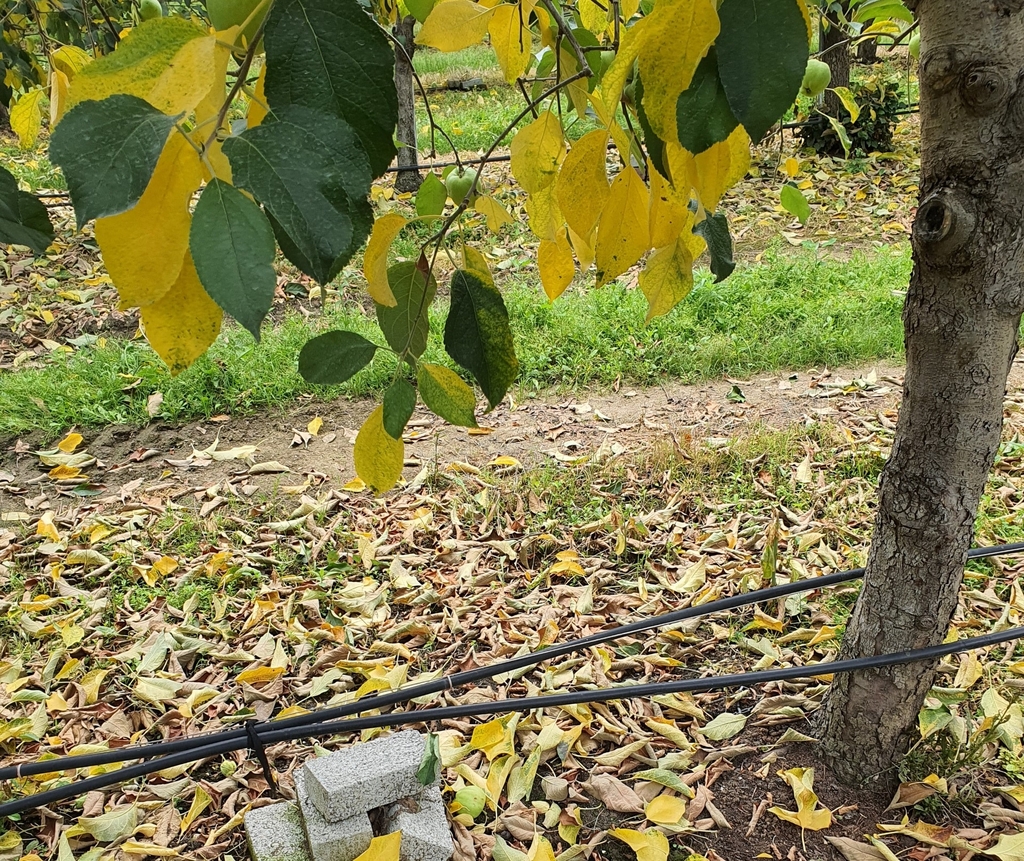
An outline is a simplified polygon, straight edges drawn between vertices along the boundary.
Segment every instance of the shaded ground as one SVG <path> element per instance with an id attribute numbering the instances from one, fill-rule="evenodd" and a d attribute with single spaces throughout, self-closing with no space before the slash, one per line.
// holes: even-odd
<path id="1" fill-rule="evenodd" d="M 405 487 L 377 501 L 351 481 L 350 448 L 363 404 L 297 405 L 275 416 L 120 432 L 115 427 L 80 442 L 54 476 L 25 439 L 0 460 L 0 731 L 7 761 L 22 761 L 88 744 L 119 746 L 133 740 L 180 737 L 237 725 L 238 720 L 344 703 L 374 691 L 481 665 L 648 615 L 759 588 L 768 569 L 778 578 L 811 577 L 863 561 L 878 471 L 890 446 L 901 371 L 882 366 L 788 375 L 504 406 L 486 418 L 492 432 L 479 436 L 418 423 L 411 429 Z M 936 777 L 917 806 L 885 811 L 890 792 L 836 787 L 806 738 L 827 686 L 813 678 L 754 689 L 549 710 L 515 720 L 498 712 L 513 760 L 474 750 L 472 719 L 420 727 L 441 732 L 446 797 L 475 781 L 493 787 L 494 806 L 473 821 L 453 810 L 458 861 L 491 857 L 498 838 L 524 851 L 542 833 L 563 858 L 633 859 L 635 853 L 608 833 L 611 828 L 652 829 L 650 801 L 679 809 L 669 857 L 812 859 L 892 859 L 862 839 L 870 833 L 917 860 L 991 849 L 1000 833 L 1017 830 L 1024 808 L 1013 793 L 1024 731 L 1016 698 L 1023 661 L 1012 646 L 943 662 L 940 683 L 953 694 L 929 706 L 965 732 L 963 743 L 937 730 L 893 782 Z M 552 661 L 524 675 L 432 698 L 434 704 L 476 702 L 564 690 L 813 663 L 833 659 L 856 588 L 845 588 L 699 621 Z M 254 758 L 240 752 L 86 797 L 84 807 L 58 806 L 59 820 L 27 816 L 16 828 L 21 853 L 55 853 L 62 837 L 78 855 L 96 845 L 205 859 L 244 854 L 240 822 L 245 809 L 272 801 Z M 1020 363 L 1007 404 L 1007 438 L 982 509 L 978 543 L 1012 540 L 1024 531 L 1024 398 Z M 953 628 L 963 637 L 1022 620 L 1021 562 L 1007 558 L 971 567 Z M 804 833 L 768 809 L 796 810 L 795 798 L 778 772 L 814 767 L 815 810 L 831 809 L 832 825 Z M 136 806 L 138 823 L 126 832 L 68 830 L 79 818 Z M 317 749 L 310 741 L 275 745 L 270 754 L 286 792 L 292 771 Z M 562 741 L 544 753 L 524 796 L 522 771 L 545 726 L 554 722 Z M 889 833 L 905 816 L 935 825 L 930 844 Z M 640 774 L 657 766 L 689 788 L 668 789 Z M 5 791 L 20 796 L 49 784 L 13 781 Z M 844 855 L 824 837 L 857 841 L 857 855 Z M 260 474 L 251 464 L 270 462 L 290 471 Z M 545 777 L 566 788 L 549 798 Z"/>

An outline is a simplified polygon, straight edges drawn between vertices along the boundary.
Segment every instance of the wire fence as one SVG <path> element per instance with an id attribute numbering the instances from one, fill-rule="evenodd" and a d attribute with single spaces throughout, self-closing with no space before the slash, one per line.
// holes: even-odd
<path id="1" fill-rule="evenodd" d="M 1024 627 L 1011 628 L 960 641 L 896 653 L 835 661 L 812 665 L 652 683 L 630 684 L 529 697 L 499 699 L 480 703 L 425 708 L 354 717 L 369 710 L 375 711 L 455 689 L 643 632 L 669 627 L 684 621 L 861 579 L 863 567 L 770 587 L 614 627 L 585 637 L 555 644 L 536 652 L 385 693 L 378 693 L 338 707 L 319 710 L 281 720 L 251 721 L 241 728 L 75 756 L 39 760 L 0 768 L 0 782 L 136 760 L 143 761 L 110 772 L 70 783 L 0 804 L 0 817 L 8 817 L 170 768 L 246 749 L 257 755 L 272 790 L 276 785 L 265 747 L 270 744 L 420 723 L 625 699 L 644 698 L 673 693 L 697 693 L 795 679 L 805 679 L 926 661 L 1023 638 Z M 1024 542 L 971 549 L 968 560 L 1024 553 Z"/>

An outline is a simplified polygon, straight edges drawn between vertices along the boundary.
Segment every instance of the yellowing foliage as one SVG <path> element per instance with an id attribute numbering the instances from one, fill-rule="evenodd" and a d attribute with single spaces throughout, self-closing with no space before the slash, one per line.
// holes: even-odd
<path id="1" fill-rule="evenodd" d="M 179 277 L 188 248 L 191 219 L 189 207 L 192 196 L 203 180 L 202 167 L 196 150 L 185 136 L 175 132 L 168 141 L 144 194 L 135 207 L 119 215 L 98 219 L 95 226 L 96 236 L 106 266 L 120 297 L 122 307 L 149 306 L 164 297 Z"/>

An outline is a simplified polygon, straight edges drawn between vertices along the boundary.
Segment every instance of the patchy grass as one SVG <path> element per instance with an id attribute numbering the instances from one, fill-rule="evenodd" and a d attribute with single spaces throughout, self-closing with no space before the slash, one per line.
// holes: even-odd
<path id="1" fill-rule="evenodd" d="M 474 77 L 481 77 L 487 81 L 496 83 L 501 80 L 501 74 L 494 51 L 489 45 L 477 44 L 457 52 L 445 53 L 429 48 L 417 47 L 413 60 L 413 66 L 425 87 L 444 86 L 449 79 L 462 80 Z"/>
<path id="2" fill-rule="evenodd" d="M 705 271 L 692 295 L 671 314 L 644 326 L 646 303 L 640 293 L 617 284 L 572 295 L 552 305 L 542 298 L 531 266 L 514 269 L 503 283 L 521 363 L 520 385 L 529 390 L 613 384 L 617 379 L 644 386 L 668 378 L 689 381 L 782 368 L 830 365 L 898 356 L 901 348 L 900 299 L 895 292 L 906 282 L 910 256 L 905 248 L 839 262 L 819 259 L 807 252 L 795 256 L 769 255 L 761 265 L 742 268 L 727 281 L 714 285 Z M 74 424 L 146 423 L 146 398 L 157 390 L 164 394 L 162 416 L 173 423 L 223 412 L 249 412 L 285 401 L 311 389 L 296 373 L 296 355 L 309 337 L 328 328 L 346 328 L 379 340 L 375 322 L 354 302 L 343 299 L 331 305 L 322 319 L 290 315 L 257 344 L 238 326 L 229 326 L 211 350 L 187 371 L 172 379 L 154 354 L 142 343 L 110 340 L 104 347 L 87 347 L 40 370 L 28 370 L 0 377 L 0 432 L 21 433 L 38 427 L 53 435 Z M 326 398 L 380 393 L 393 377 L 395 362 L 383 354 L 347 385 L 319 392 Z M 446 310 L 442 304 L 432 315 L 428 360 L 447 363 L 440 337 Z"/>

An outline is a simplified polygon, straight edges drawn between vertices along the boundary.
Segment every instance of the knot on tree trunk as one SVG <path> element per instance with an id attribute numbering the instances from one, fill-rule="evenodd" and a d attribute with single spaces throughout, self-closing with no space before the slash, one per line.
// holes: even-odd
<path id="1" fill-rule="evenodd" d="M 962 247 L 973 234 L 976 224 L 973 199 L 958 190 L 943 189 L 928 196 L 919 207 L 913 227 L 913 235 L 923 253 L 934 262 L 945 263 L 952 254 Z"/>

